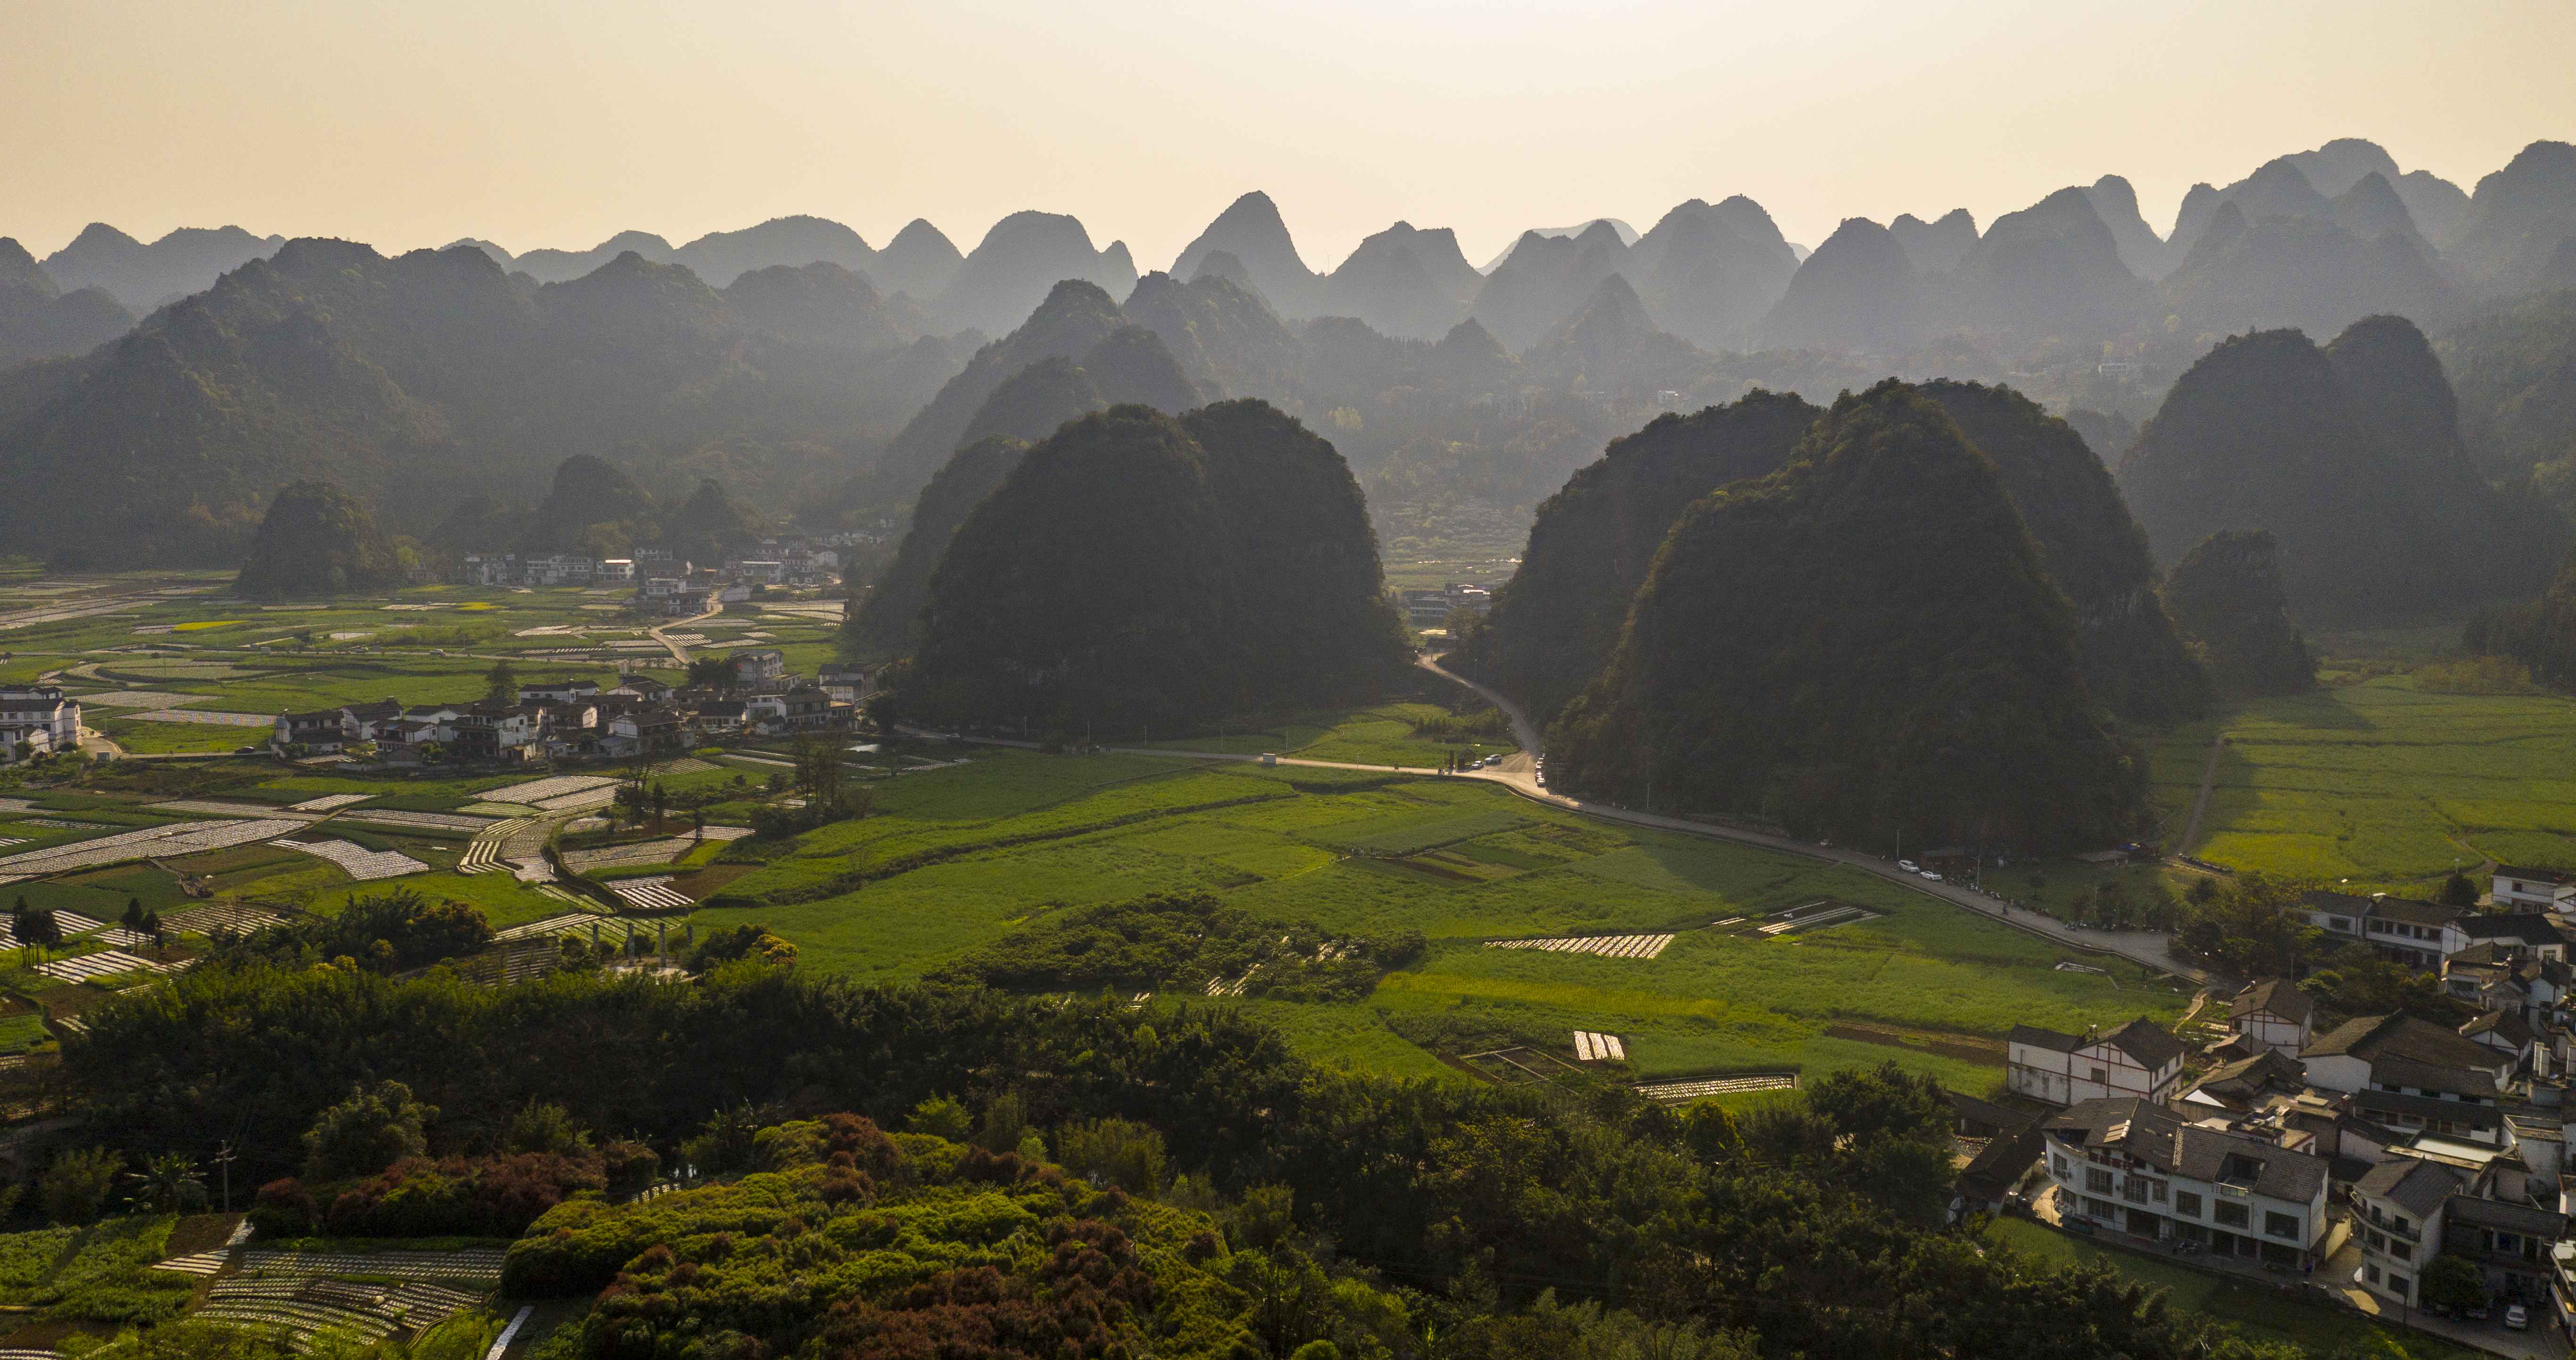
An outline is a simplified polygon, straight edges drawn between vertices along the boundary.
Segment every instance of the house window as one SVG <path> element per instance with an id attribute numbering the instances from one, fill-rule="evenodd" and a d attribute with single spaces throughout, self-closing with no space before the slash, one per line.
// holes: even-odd
<path id="1" fill-rule="evenodd" d="M 2300 1233 L 2301 1219 L 2296 1215 L 2267 1211 L 2265 1229 L 2268 1235 L 2280 1238 L 2296 1240 Z"/>
<path id="2" fill-rule="evenodd" d="M 2086 1189 L 2097 1194 L 2108 1194 L 2114 1189 L 2114 1178 L 2110 1171 L 2097 1167 L 2088 1167 L 2086 1171 Z"/>
<path id="3" fill-rule="evenodd" d="M 2102 1067 L 2096 1066 L 2090 1068 L 2090 1081 L 2099 1084 L 2107 1084 L 2107 1070 Z"/>
<path id="4" fill-rule="evenodd" d="M 2410 1282 L 2408 1277 L 2391 1272 L 2386 1277 L 2388 1292 L 2401 1299 L 2409 1298 L 2409 1288 Z"/>
<path id="5" fill-rule="evenodd" d="M 2402 1241 L 2392 1240 L 2388 1247 L 2388 1254 L 2400 1261 L 2411 1261 L 2411 1247 Z"/>
<path id="6" fill-rule="evenodd" d="M 2374 1264 L 2365 1264 L 2365 1279 L 2374 1284 L 2380 1283 L 2382 1278 L 2379 1267 Z"/>
<path id="7" fill-rule="evenodd" d="M 2213 1216 L 2216 1222 L 2223 1226 L 2242 1228 L 2250 1224 L 2250 1212 L 2248 1206 L 2222 1200 L 2213 1205 Z"/>
<path id="8" fill-rule="evenodd" d="M 2202 1211 L 2201 1197 L 2197 1192 L 2177 1191 L 2173 1195 L 2174 1211 L 2177 1215 L 2198 1218 Z"/>
<path id="9" fill-rule="evenodd" d="M 2088 1197 L 2083 1202 L 2086 1213 L 2094 1218 L 2106 1220 L 2116 1220 L 2119 1211 L 2116 1205 L 2108 1201 Z"/>
<path id="10" fill-rule="evenodd" d="M 2070 1173 L 2068 1161 L 2062 1156 L 2052 1155 L 2051 1159 L 2052 1173 L 2056 1179 L 2063 1181 L 2067 1179 Z"/>

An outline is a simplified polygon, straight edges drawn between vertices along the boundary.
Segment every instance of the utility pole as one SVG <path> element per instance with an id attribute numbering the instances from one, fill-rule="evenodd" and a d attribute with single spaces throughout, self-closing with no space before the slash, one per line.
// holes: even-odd
<path id="1" fill-rule="evenodd" d="M 229 1169 L 236 1157 L 228 1140 L 219 1145 L 219 1153 L 212 1159 L 221 1169 L 224 1212 L 229 1215 Z"/>

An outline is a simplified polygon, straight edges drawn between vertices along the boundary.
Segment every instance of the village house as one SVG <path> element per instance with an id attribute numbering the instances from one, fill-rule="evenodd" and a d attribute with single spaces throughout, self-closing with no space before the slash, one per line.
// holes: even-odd
<path id="1" fill-rule="evenodd" d="M 751 648 L 734 652 L 731 658 L 736 686 L 749 689 L 780 681 L 786 677 L 784 652 L 774 648 Z"/>
<path id="2" fill-rule="evenodd" d="M 2252 982 L 2231 1001 L 2231 1026 L 2235 1033 L 2272 1052 L 2294 1057 L 2312 1040 L 2313 1001 L 2286 978 L 2264 978 Z"/>
<path id="3" fill-rule="evenodd" d="M 682 746 L 686 735 L 684 723 L 679 715 L 668 710 L 655 708 L 622 712 L 609 719 L 601 746 L 604 753 L 615 758 L 673 750 Z"/>
<path id="4" fill-rule="evenodd" d="M 292 751 L 308 754 L 325 754 L 340 751 L 348 741 L 344 725 L 344 710 L 335 708 L 301 713 L 281 712 L 273 722 L 272 746 L 282 752 Z"/>
<path id="5" fill-rule="evenodd" d="M 551 702 L 564 703 L 598 698 L 602 687 L 593 679 L 569 678 L 521 684 L 516 692 L 521 703 Z"/>
<path id="6" fill-rule="evenodd" d="M 2366 944 L 2381 957 L 2424 971 L 2437 969 L 2444 954 L 2445 929 L 2460 916 L 2459 910 L 2424 901 L 2392 897 L 2384 893 L 2362 896 L 2319 890 L 2303 894 L 2301 910 L 2308 924 L 2337 937 Z"/>
<path id="7" fill-rule="evenodd" d="M 81 734 L 81 710 L 79 701 L 56 686 L 0 686 L 0 759 L 25 759 L 40 755 L 77 750 Z"/>
<path id="8" fill-rule="evenodd" d="M 2550 911 L 2562 914 L 2576 914 L 2576 873 L 2557 870 L 2499 864 L 2492 873 L 2492 901 L 2500 908 Z"/>
<path id="9" fill-rule="evenodd" d="M 2079 1036 L 2018 1024 L 2008 1035 L 2007 1085 L 2011 1091 L 2053 1104 L 2070 1105 L 2101 1097 L 2132 1097 L 2161 1102 L 2171 1095 L 2180 1076 L 2185 1047 L 2179 1039 L 2142 1018 L 2105 1032 L 2091 1031 Z"/>
<path id="10" fill-rule="evenodd" d="M 2044 1122 L 2047 1176 L 2056 1189 L 2058 1213 L 2160 1243 L 2179 1241 L 2222 1255 L 2296 1268 L 2313 1264 L 2313 1252 L 2329 1228 L 2326 1205 L 2331 1173 L 2326 1158 L 2224 1127 L 2221 1120 L 2190 1122 L 2150 1099 L 2103 1097 L 2085 1101 Z"/>
<path id="11" fill-rule="evenodd" d="M 873 667 L 858 663 L 833 661 L 823 663 L 819 669 L 818 684 L 833 700 L 855 704 L 867 697 L 872 688 Z"/>
<path id="12" fill-rule="evenodd" d="M 544 731 L 541 711 L 533 706 L 484 702 L 465 708 L 453 718 L 451 743 L 466 758 L 486 760 L 524 760 L 533 756 Z"/>
<path id="13" fill-rule="evenodd" d="M 351 742 L 372 742 L 382 740 L 404 716 L 404 707 L 399 700 L 389 697 L 375 701 L 344 706 L 341 710 L 344 740 Z"/>
<path id="14" fill-rule="evenodd" d="M 2349 1094 L 2353 1108 L 2376 1122 L 2401 1131 L 2423 1131 L 2488 1144 L 2500 1144 L 2505 1136 L 2500 1096 L 2516 1065 L 2510 1058 L 2447 1027 L 2413 1016 L 2358 1017 L 2319 1037 L 2300 1055 L 2309 1084 L 2320 1089 Z"/>

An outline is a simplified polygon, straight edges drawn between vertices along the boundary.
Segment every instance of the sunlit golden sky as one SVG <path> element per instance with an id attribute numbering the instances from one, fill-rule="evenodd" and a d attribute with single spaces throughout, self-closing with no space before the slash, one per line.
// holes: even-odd
<path id="1" fill-rule="evenodd" d="M 0 229 L 42 256 L 97 219 L 149 239 L 175 226 L 235 223 L 261 233 L 343 235 L 394 250 L 476 235 L 511 248 L 584 247 L 630 227 L 674 241 L 798 211 L 841 219 L 881 246 L 908 219 L 927 216 L 967 250 L 1002 213 L 1033 207 L 1079 215 L 1099 242 L 1126 240 L 1143 268 L 1162 267 L 1227 201 L 1255 187 L 1277 198 L 1309 264 L 1328 269 L 1362 236 L 1398 219 L 1453 227 L 1479 264 L 1521 229 L 1619 215 L 1642 229 L 1675 201 L 1745 192 L 1769 207 L 1791 239 L 1814 244 L 1841 218 L 1970 208 L 1982 223 L 2066 184 L 2126 174 L 2160 231 L 2192 181 L 2229 182 L 2272 156 L 2355 134 L 2468 187 L 2534 138 L 2576 139 L 2576 4 L 2566 0 L 2232 0 L 2228 3 L 1744 0 L 939 0 L 935 3 L 649 3 L 0 0 Z"/>

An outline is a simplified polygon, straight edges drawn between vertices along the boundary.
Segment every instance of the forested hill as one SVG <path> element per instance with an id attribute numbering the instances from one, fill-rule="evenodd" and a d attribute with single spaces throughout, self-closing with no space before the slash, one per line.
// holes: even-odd
<path id="1" fill-rule="evenodd" d="M 1460 660 L 1527 702 L 1542 722 L 1554 717 L 1608 662 L 1632 600 L 1671 527 L 1691 503 L 1729 483 L 1778 470 L 1821 412 L 1795 397 L 1760 393 L 1686 417 L 1668 416 L 1621 440 L 1540 507 L 1521 567 L 1497 593 L 1490 615 L 1465 639 Z M 2044 572 L 2074 603 L 2084 678 L 2092 695 L 2129 720 L 2158 725 L 2198 711 L 2208 699 L 2207 685 L 2156 597 L 2154 560 L 2106 470 L 2073 429 L 2012 389 L 1938 380 L 1919 387 L 1995 465 L 2008 496 L 2036 542 Z"/>
<path id="2" fill-rule="evenodd" d="M 421 530 L 472 491 L 529 496 L 566 453 L 633 449 L 653 458 L 684 459 L 696 439 L 721 434 L 775 441 L 841 438 L 891 428 L 950 373 L 937 341 L 916 343 L 884 301 L 826 276 L 800 280 L 820 293 L 814 306 L 781 306 L 800 279 L 760 279 L 755 310 L 789 314 L 801 333 L 880 335 L 890 345 L 872 350 L 766 331 L 686 270 L 625 256 L 583 279 L 548 286 L 508 277 L 480 250 L 417 251 L 390 260 L 359 244 L 303 239 L 227 275 L 215 288 L 166 308 L 116 344 L 8 385 L 0 413 L 0 471 L 47 485 L 49 494 L 0 505 L 0 539 L 60 563 L 233 563 L 272 492 L 284 482 L 325 475 L 399 518 L 394 528 Z"/>
<path id="3" fill-rule="evenodd" d="M 1604 454 L 1539 506 L 1522 562 L 1510 581 L 1496 592 L 1489 615 L 1464 644 L 1461 661 L 1519 698 L 1543 724 L 1574 698 L 1610 658 L 1632 599 L 1672 525 L 1690 504 L 1727 483 L 1776 471 L 1822 411 L 1794 396 L 1757 391 L 1735 402 L 1687 416 L 1667 415 L 1610 444 Z"/>
<path id="4" fill-rule="evenodd" d="M 950 537 L 929 585 L 921 647 L 898 695 L 905 713 L 1053 733 L 1110 735 L 1225 716 L 1293 709 L 1368 690 L 1401 674 L 1407 653 L 1402 630 L 1383 594 L 1382 575 L 1359 489 L 1333 447 L 1264 403 L 1244 399 L 1204 408 L 1180 419 L 1130 404 L 1071 423 L 1030 450 Z"/>
<path id="5" fill-rule="evenodd" d="M 2142 803 L 2143 766 L 2109 733 L 2084 682 L 2076 621 L 1996 470 L 1935 401 L 1895 381 L 1837 402 L 1780 474 L 1727 487 L 1695 504 L 1676 524 L 1637 597 L 1609 668 L 1550 730 L 1551 772 L 1559 786 L 1589 797 L 1669 811 L 1708 811 L 1778 819 L 1798 834 L 1869 844 L 1958 842 L 2051 848 L 2105 842 L 2133 828 Z"/>
<path id="6" fill-rule="evenodd" d="M 2171 562 L 2215 531 L 2248 528 L 2268 529 L 2279 545 L 2282 579 L 2293 618 L 2310 627 L 2395 620 L 2483 601 L 2536 594 L 2570 539 L 2567 523 L 2521 489 L 2498 491 L 2477 475 L 2460 437 L 2454 397 L 2439 362 L 2417 328 L 2397 317 L 2359 322 L 2323 349 L 2299 331 L 2257 331 L 2222 343 L 2182 376 L 2118 468 L 2119 485 L 2161 559 Z"/>

